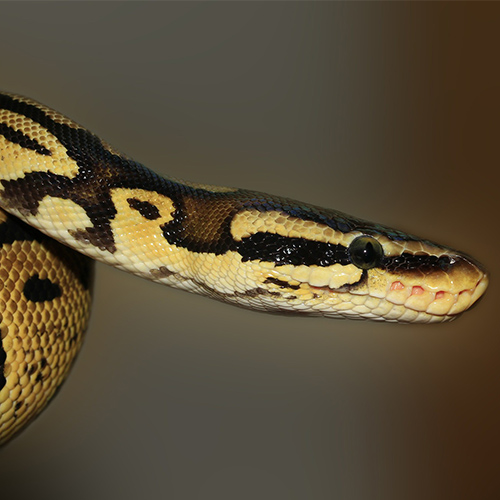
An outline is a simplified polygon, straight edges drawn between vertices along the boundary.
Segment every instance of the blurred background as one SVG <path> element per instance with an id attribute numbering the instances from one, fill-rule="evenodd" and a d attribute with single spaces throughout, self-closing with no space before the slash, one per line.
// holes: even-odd
<path id="1" fill-rule="evenodd" d="M 127 154 L 155 170 L 192 181 L 257 189 L 337 209 L 421 235 L 470 253 L 492 271 L 491 287 L 479 305 L 451 324 L 420 326 L 272 316 L 248 311 L 149 283 L 99 264 L 97 271 L 95 309 L 84 347 L 67 383 L 45 413 L 14 441 L 0 450 L 1 497 L 49 499 L 165 498 L 184 500 L 470 499 L 499 497 L 500 340 L 497 315 L 499 262 L 498 197 L 500 74 L 498 62 L 500 9 L 498 4 L 248 3 L 30 3 L 0 4 L 0 88 L 34 98 L 70 116 Z"/>

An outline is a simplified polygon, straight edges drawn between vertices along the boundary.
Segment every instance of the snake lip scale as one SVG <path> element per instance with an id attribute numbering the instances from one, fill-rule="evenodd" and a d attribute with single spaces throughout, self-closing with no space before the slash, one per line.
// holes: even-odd
<path id="1" fill-rule="evenodd" d="M 421 238 L 337 211 L 251 190 L 197 184 L 162 177 L 118 151 L 85 128 L 51 108 L 25 97 L 0 91 L 0 445 L 14 436 L 41 412 L 62 384 L 81 346 L 90 314 L 92 263 L 89 257 L 153 281 L 257 311 L 279 313 L 411 323 L 450 321 L 471 307 L 484 293 L 488 285 L 488 274 L 482 265 L 468 255 Z"/>

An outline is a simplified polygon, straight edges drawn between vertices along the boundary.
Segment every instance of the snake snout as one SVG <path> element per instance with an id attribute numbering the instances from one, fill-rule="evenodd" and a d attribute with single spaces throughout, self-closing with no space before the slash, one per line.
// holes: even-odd
<path id="1" fill-rule="evenodd" d="M 464 254 L 458 254 L 454 255 L 450 255 L 450 265 L 446 272 L 448 285 L 442 289 L 435 290 L 435 296 L 434 301 L 430 304 L 427 312 L 455 316 L 470 308 L 484 293 L 488 287 L 489 279 L 488 273 L 482 264 L 469 256 Z"/>
<path id="2" fill-rule="evenodd" d="M 452 284 L 453 291 L 459 295 L 457 302 L 457 306 L 462 296 L 469 296 L 469 303 L 464 305 L 464 307 L 457 311 L 452 313 L 457 314 L 466 310 L 482 296 L 488 287 L 489 281 L 489 275 L 485 267 L 480 263 L 465 253 L 456 257 L 450 271 L 450 280 Z"/>
<path id="3" fill-rule="evenodd" d="M 437 258 L 433 258 L 430 265 L 400 273 L 396 271 L 388 282 L 385 297 L 387 301 L 406 310 L 409 315 L 411 310 L 421 315 L 420 321 L 443 321 L 455 317 L 471 307 L 484 293 L 488 285 L 488 274 L 484 266 L 467 255 L 448 251 Z M 398 320 L 405 320 L 404 316 Z"/>

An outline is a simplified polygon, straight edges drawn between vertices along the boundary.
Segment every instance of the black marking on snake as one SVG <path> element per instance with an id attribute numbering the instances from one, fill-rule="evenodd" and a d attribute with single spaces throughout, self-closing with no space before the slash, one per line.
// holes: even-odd
<path id="1" fill-rule="evenodd" d="M 3 332 L 0 332 L 0 389 L 1 391 L 6 384 L 5 369 L 6 356 L 6 352 L 3 347 L 2 343 L 2 339 L 4 338 Z"/>
<path id="2" fill-rule="evenodd" d="M 150 272 L 152 276 L 159 278 L 165 278 L 173 276 L 177 276 L 180 280 L 181 279 L 180 275 L 178 273 L 171 271 L 165 266 L 161 266 L 158 268 L 154 269 L 150 269 Z"/>
<path id="3" fill-rule="evenodd" d="M 451 257 L 443 255 L 439 257 L 432 255 L 417 255 L 406 253 L 404 253 L 398 256 L 382 258 L 381 267 L 391 272 L 407 272 L 416 271 L 419 273 L 427 273 L 437 270 L 448 271 L 453 263 Z"/>
<path id="4" fill-rule="evenodd" d="M 80 254 L 73 252 L 67 247 L 49 238 L 38 230 L 5 212 L 3 212 L 6 217 L 5 221 L 0 224 L 0 248 L 4 245 L 11 245 L 17 241 L 36 241 L 42 244 L 46 250 L 56 255 L 59 260 L 63 262 L 65 267 L 71 270 L 73 274 L 85 290 L 89 290 L 92 284 L 94 261 Z"/>
<path id="5" fill-rule="evenodd" d="M 17 241 L 42 241 L 46 238 L 37 230 L 23 222 L 7 214 L 6 215 L 6 220 L 0 224 L 0 247 L 6 244 L 11 244 Z"/>
<path id="6" fill-rule="evenodd" d="M 130 207 L 138 211 L 140 215 L 149 220 L 155 220 L 160 218 L 160 213 L 158 208 L 153 204 L 147 201 L 142 201 L 136 198 L 128 198 L 127 201 Z"/>
<path id="7" fill-rule="evenodd" d="M 41 279 L 38 274 L 35 274 L 26 281 L 23 288 L 23 293 L 27 300 L 34 302 L 42 302 L 51 301 L 61 296 L 62 292 L 61 287 L 56 283 L 54 283 L 48 279 Z"/>
<path id="8" fill-rule="evenodd" d="M 187 278 L 178 273 L 172 272 L 163 266 L 157 269 L 151 269 L 150 271 L 152 275 L 159 278 L 165 277 L 176 276 L 177 281 L 187 281 L 192 282 L 198 286 L 206 295 L 220 300 L 224 302 L 236 298 L 254 298 L 260 296 L 266 296 L 281 297 L 280 292 L 272 291 L 259 287 L 247 290 L 242 292 L 238 291 L 231 293 L 227 293 L 221 292 L 211 287 L 205 283 L 191 278 Z M 243 307 L 251 307 L 240 304 Z"/>
<path id="9" fill-rule="evenodd" d="M 47 149 L 36 141 L 36 140 L 29 137 L 17 130 L 16 130 L 4 123 L 0 123 L 0 134 L 8 141 L 19 145 L 24 148 L 32 150 L 42 155 L 50 156 L 52 153 Z"/>
<path id="10" fill-rule="evenodd" d="M 266 283 L 271 283 L 276 285 L 283 289 L 289 289 L 296 290 L 300 289 L 300 285 L 292 285 L 286 281 L 281 280 L 277 278 L 269 277 L 263 282 Z"/>
<path id="11" fill-rule="evenodd" d="M 89 218 L 91 226 L 70 231 L 74 237 L 111 253 L 117 251 L 111 223 L 118 214 L 110 192 L 115 189 L 142 189 L 168 197 L 174 206 L 173 219 L 160 227 L 168 243 L 194 252 L 221 255 L 231 251 L 239 251 L 244 260 L 256 259 L 275 262 L 280 266 L 286 263 L 328 265 L 339 262 L 347 263 L 345 247 L 298 238 L 287 238 L 274 235 L 253 235 L 238 242 L 232 238 L 231 223 L 237 212 L 248 210 L 263 212 L 276 211 L 285 215 L 315 222 L 344 232 L 356 230 L 368 234 L 384 233 L 392 239 L 416 239 L 411 236 L 340 212 L 253 191 L 239 189 L 231 192 L 214 192 L 199 188 L 194 188 L 159 176 L 139 163 L 109 151 L 97 136 L 84 129 L 57 122 L 35 105 L 19 101 L 4 94 L 0 94 L 0 107 L 23 115 L 38 123 L 58 139 L 68 155 L 78 166 L 78 173 L 73 177 L 46 172 L 29 172 L 22 178 L 2 182 L 4 203 L 16 209 L 36 215 L 41 201 L 47 196 L 70 200 L 83 208 Z M 132 202 L 142 215 L 155 218 L 154 208 Z M 270 244 L 269 248 L 257 247 L 259 239 L 261 245 Z"/>
<path id="12" fill-rule="evenodd" d="M 310 266 L 314 265 L 325 267 L 338 263 L 344 265 L 351 264 L 346 247 L 339 245 L 291 237 L 287 237 L 276 234 L 264 232 L 258 232 L 241 240 L 237 247 L 238 252 L 242 255 L 242 261 L 257 260 L 261 260 L 269 262 L 274 262 L 277 266 L 290 264 L 295 266 L 302 265 Z"/>
<path id="13" fill-rule="evenodd" d="M 230 293 L 224 293 L 216 290 L 212 288 L 201 282 L 196 281 L 194 282 L 203 289 L 207 295 L 222 301 L 226 301 L 231 300 L 235 298 L 255 298 L 261 296 L 281 297 L 281 294 L 278 292 L 272 291 L 259 287 L 249 289 L 243 292 L 237 291 Z M 243 303 L 237 303 L 242 307 L 246 307 L 251 309 L 251 306 L 247 305 Z"/>
<path id="14" fill-rule="evenodd" d="M 248 297 L 252 298 L 257 297 L 262 295 L 266 295 L 274 297 L 281 297 L 281 294 L 277 292 L 271 291 L 258 287 L 257 288 L 251 289 L 248 290 L 244 292 L 240 292 L 236 291 L 233 295 L 236 297 L 243 297 L 248 298 Z"/>
<path id="15" fill-rule="evenodd" d="M 314 241 L 301 238 L 288 237 L 266 232 L 258 232 L 242 239 L 237 245 L 236 249 L 242 256 L 242 261 L 259 260 L 274 263 L 278 266 L 283 265 L 299 265 L 327 267 L 336 264 L 347 265 L 352 264 L 349 254 L 348 248 L 341 245 Z M 401 256 L 383 257 L 379 267 L 392 272 L 403 271 L 409 272 L 413 271 L 427 273 L 438 270 L 447 271 L 452 264 L 451 259 L 447 256 L 438 257 L 430 255 L 415 255 L 404 252 Z"/>
<path id="16" fill-rule="evenodd" d="M 220 198 L 219 203 L 212 199 L 178 198 L 175 202 L 177 209 L 172 215 L 172 220 L 160 226 L 164 237 L 171 244 L 199 253 L 213 253 L 217 255 L 222 255 L 230 251 L 236 250 L 236 243 L 231 234 L 230 225 L 238 209 L 233 202 L 224 203 L 224 198 Z"/>

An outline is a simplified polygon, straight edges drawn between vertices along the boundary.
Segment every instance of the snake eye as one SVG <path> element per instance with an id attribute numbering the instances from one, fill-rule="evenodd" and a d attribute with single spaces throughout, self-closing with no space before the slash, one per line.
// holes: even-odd
<path id="1" fill-rule="evenodd" d="M 370 269 L 378 265 L 383 255 L 383 250 L 381 245 L 375 238 L 368 236 L 360 236 L 352 241 L 348 249 L 349 257 L 352 263 L 359 268 L 365 270 Z"/>

